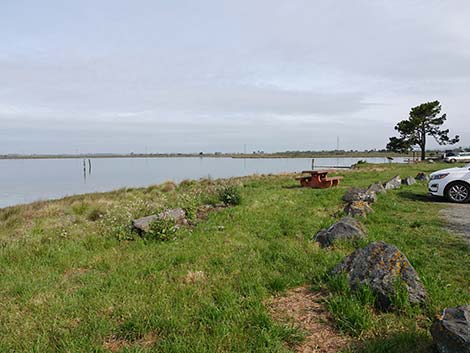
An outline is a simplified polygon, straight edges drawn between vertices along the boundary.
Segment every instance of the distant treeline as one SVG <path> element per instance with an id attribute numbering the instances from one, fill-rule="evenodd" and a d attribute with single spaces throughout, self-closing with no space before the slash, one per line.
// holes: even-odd
<path id="1" fill-rule="evenodd" d="M 293 151 L 273 152 L 255 151 L 248 153 L 232 153 L 212 152 L 208 153 L 204 152 L 192 153 L 136 153 L 132 152 L 127 154 L 109 153 L 68 154 L 6 154 L 0 155 L 0 159 L 63 159 L 72 158 L 76 159 L 101 158 L 164 158 L 187 157 L 235 158 L 298 158 L 341 157 L 413 157 L 413 152 L 402 154 L 391 152 L 384 149 L 379 150 L 375 149 L 369 150 L 336 150 L 306 151 Z M 436 150 L 429 150 L 425 153 L 430 157 L 437 157 L 448 151 Z M 470 151 L 470 147 L 453 149 L 453 151 Z"/>

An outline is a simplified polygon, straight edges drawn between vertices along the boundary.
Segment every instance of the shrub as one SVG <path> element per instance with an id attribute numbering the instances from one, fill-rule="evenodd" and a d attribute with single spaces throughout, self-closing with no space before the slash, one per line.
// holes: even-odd
<path id="1" fill-rule="evenodd" d="M 133 231 L 132 226 L 129 222 L 129 224 L 116 224 L 111 226 L 107 229 L 107 233 L 114 237 L 115 238 L 120 241 L 134 240 L 136 236 L 136 235 Z"/>
<path id="2" fill-rule="evenodd" d="M 166 182 L 162 184 L 161 188 L 162 192 L 167 192 L 174 191 L 176 188 L 176 184 L 172 181 L 166 181 Z"/>
<path id="3" fill-rule="evenodd" d="M 174 221 L 169 219 L 157 219 L 151 223 L 149 231 L 144 235 L 148 238 L 156 240 L 165 241 L 171 239 L 175 234 L 178 228 Z"/>
<path id="4" fill-rule="evenodd" d="M 182 180 L 178 186 L 182 188 L 187 188 L 192 186 L 196 184 L 196 181 L 194 180 L 185 179 L 183 180 Z"/>
<path id="5" fill-rule="evenodd" d="M 88 210 L 86 217 L 87 219 L 88 220 L 94 222 L 98 220 L 99 218 L 103 216 L 104 213 L 99 207 L 95 206 Z"/>
<path id="6" fill-rule="evenodd" d="M 220 201 L 227 205 L 234 205 L 232 206 L 239 205 L 241 202 L 241 194 L 239 188 L 235 186 L 231 185 L 232 186 L 227 186 L 221 189 L 218 194 L 218 197 Z"/>
<path id="7" fill-rule="evenodd" d="M 85 215 L 89 207 L 89 206 L 86 202 L 80 201 L 76 201 L 78 202 L 73 202 L 72 206 L 72 210 L 73 214 L 81 216 Z"/>
<path id="8" fill-rule="evenodd" d="M 191 220 L 195 220 L 197 215 L 197 211 L 199 204 L 199 202 L 197 196 L 193 194 L 185 193 L 179 193 L 176 198 L 177 200 L 176 206 L 181 208 L 185 211 L 186 217 L 187 219 Z"/>

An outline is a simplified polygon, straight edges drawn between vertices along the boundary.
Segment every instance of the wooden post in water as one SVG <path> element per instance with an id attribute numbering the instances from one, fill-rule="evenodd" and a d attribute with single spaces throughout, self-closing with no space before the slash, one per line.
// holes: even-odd
<path id="1" fill-rule="evenodd" d="M 86 161 L 87 160 L 83 159 L 83 168 L 84 182 L 86 185 Z"/>

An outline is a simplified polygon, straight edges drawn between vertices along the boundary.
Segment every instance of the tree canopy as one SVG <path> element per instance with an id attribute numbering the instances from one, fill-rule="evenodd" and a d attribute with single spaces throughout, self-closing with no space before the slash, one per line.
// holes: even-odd
<path id="1" fill-rule="evenodd" d="M 439 145 L 455 144 L 460 141 L 458 135 L 452 138 L 449 137 L 449 129 L 440 129 L 447 119 L 446 114 L 440 115 L 441 109 L 440 101 L 436 101 L 424 103 L 411 109 L 408 119 L 400 121 L 394 128 L 400 133 L 400 137 L 391 137 L 386 150 L 402 153 L 407 152 L 418 146 L 421 150 L 421 160 L 425 159 L 427 136 L 432 136 Z"/>

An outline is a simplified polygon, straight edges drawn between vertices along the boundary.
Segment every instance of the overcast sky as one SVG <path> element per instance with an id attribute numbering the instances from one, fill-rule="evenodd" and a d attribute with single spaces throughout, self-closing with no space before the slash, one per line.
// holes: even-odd
<path id="1" fill-rule="evenodd" d="M 244 144 L 251 150 L 277 151 L 335 149 L 338 135 L 343 149 L 384 148 L 396 122 L 407 117 L 411 107 L 427 101 L 440 100 L 448 118 L 447 127 L 462 137 L 461 145 L 470 146 L 470 1 L 354 0 L 245 0 L 131 1 L 109 0 L 43 1 L 1 0 L 0 5 L 0 153 L 143 152 L 243 151 Z"/>

